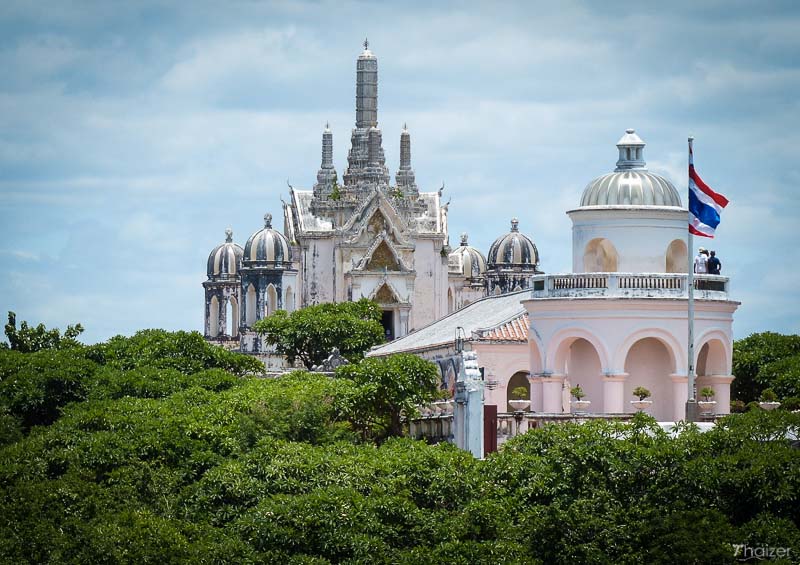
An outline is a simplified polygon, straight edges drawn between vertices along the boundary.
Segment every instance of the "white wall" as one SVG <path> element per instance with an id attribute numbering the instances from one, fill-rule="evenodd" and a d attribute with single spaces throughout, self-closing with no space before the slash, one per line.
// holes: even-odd
<path id="1" fill-rule="evenodd" d="M 572 210 L 568 212 L 573 224 L 573 272 L 578 273 L 585 272 L 584 263 L 584 254 L 588 244 L 595 239 L 608 239 L 613 245 L 618 255 L 617 271 L 632 273 L 667 273 L 666 258 L 671 241 L 678 239 L 686 241 L 687 237 L 687 211 L 675 208 L 598 207 Z"/>

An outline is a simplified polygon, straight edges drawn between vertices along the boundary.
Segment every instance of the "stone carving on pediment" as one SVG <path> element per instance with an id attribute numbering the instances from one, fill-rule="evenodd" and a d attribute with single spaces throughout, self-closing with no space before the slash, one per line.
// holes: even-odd
<path id="1" fill-rule="evenodd" d="M 399 294 L 389 280 L 387 276 L 384 276 L 379 284 L 375 288 L 369 297 L 372 300 L 382 305 L 399 304 L 405 304 L 408 302 L 401 299 Z"/>
<path id="2" fill-rule="evenodd" d="M 409 269 L 402 259 L 401 255 L 390 239 L 386 231 L 382 231 L 374 240 L 362 258 L 357 264 L 354 261 L 354 270 L 383 271 L 409 271 Z"/>
<path id="3" fill-rule="evenodd" d="M 347 243 L 356 243 L 363 233 L 370 230 L 380 229 L 392 234 L 396 242 L 402 245 L 407 245 L 407 239 L 404 233 L 410 230 L 408 224 L 380 191 L 375 191 L 370 198 L 365 201 L 353 214 L 342 227 L 343 232 L 352 234 Z M 379 213 L 385 223 L 380 227 L 375 213 Z"/>

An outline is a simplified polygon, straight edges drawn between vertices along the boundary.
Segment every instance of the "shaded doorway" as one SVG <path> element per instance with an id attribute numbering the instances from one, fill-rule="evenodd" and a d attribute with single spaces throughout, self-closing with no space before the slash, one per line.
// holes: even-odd
<path id="1" fill-rule="evenodd" d="M 384 310 L 382 313 L 381 323 L 383 327 L 386 341 L 391 341 L 395 338 L 394 323 L 394 311 L 390 310 Z"/>

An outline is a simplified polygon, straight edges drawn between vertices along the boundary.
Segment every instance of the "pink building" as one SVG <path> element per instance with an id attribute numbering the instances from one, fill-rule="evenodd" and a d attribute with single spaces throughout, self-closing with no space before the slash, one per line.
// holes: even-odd
<path id="1" fill-rule="evenodd" d="M 570 412 L 569 388 L 580 385 L 588 397 L 591 413 L 614 414 L 634 412 L 632 390 L 641 385 L 652 392 L 652 405 L 646 410 L 660 421 L 684 420 L 688 388 L 688 287 L 687 210 L 672 182 L 647 170 L 643 156 L 644 142 L 630 129 L 618 142 L 619 157 L 615 170 L 588 183 L 578 207 L 567 212 L 572 222 L 573 274 L 534 274 L 528 291 L 484 298 L 412 334 L 374 350 L 370 355 L 384 355 L 402 351 L 415 352 L 440 363 L 445 385 L 455 367 L 448 367 L 455 331 L 464 332 L 465 346 L 476 351 L 486 384 L 485 403 L 497 405 L 500 412 L 506 412 L 511 390 L 523 384 L 529 387 L 532 411 L 543 413 Z M 729 300 L 729 278 L 712 275 L 695 276 L 695 340 L 697 388 L 710 387 L 715 391 L 716 413 L 729 413 L 730 398 L 733 314 L 740 303 Z"/>

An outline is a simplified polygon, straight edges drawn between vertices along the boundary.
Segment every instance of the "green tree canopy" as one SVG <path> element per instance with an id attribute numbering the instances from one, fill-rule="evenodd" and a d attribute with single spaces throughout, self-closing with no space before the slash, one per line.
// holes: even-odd
<path id="1" fill-rule="evenodd" d="M 759 385 L 770 388 L 775 392 L 780 400 L 791 397 L 800 397 L 800 353 L 792 356 L 782 358 L 762 366 L 759 371 L 756 378 Z"/>
<path id="2" fill-rule="evenodd" d="M 795 368 L 800 361 L 787 361 L 785 365 L 773 363 L 791 357 L 800 356 L 800 335 L 785 335 L 772 332 L 754 333 L 743 339 L 734 342 L 733 353 L 733 373 L 735 377 L 732 386 L 732 397 L 747 402 L 756 401 L 764 388 L 771 388 L 782 391 L 788 391 L 791 385 L 787 382 L 778 385 L 777 380 L 786 372 L 797 375 Z"/>
<path id="3" fill-rule="evenodd" d="M 411 354 L 398 354 L 383 358 L 368 358 L 357 364 L 341 366 L 336 371 L 336 377 L 353 381 L 357 386 L 349 397 L 345 399 L 346 411 L 357 428 L 366 435 L 379 439 L 402 434 L 401 413 L 413 414 L 417 405 L 429 402 L 435 398 L 438 392 L 439 372 L 435 364 Z"/>
<path id="4" fill-rule="evenodd" d="M 80 324 L 69 325 L 62 335 L 58 328 L 48 329 L 41 323 L 34 327 L 30 327 L 26 321 L 22 321 L 18 329 L 16 325 L 16 313 L 8 311 L 8 322 L 5 326 L 5 333 L 9 341 L 7 345 L 4 341 L 0 346 L 25 353 L 33 352 L 48 349 L 63 349 L 80 345 L 76 338 L 85 330 Z"/>
<path id="5" fill-rule="evenodd" d="M 350 361 L 359 361 L 369 348 L 384 342 L 384 332 L 380 321 L 382 312 L 375 302 L 363 298 L 356 302 L 328 303 L 306 307 L 290 313 L 280 310 L 270 316 L 255 323 L 253 328 L 263 335 L 267 343 L 276 346 L 278 353 L 285 355 L 291 364 L 298 359 L 309 369 L 322 363 L 330 354 L 333 348 L 338 348 L 339 352 Z"/>
<path id="6" fill-rule="evenodd" d="M 205 369 L 220 368 L 237 375 L 263 372 L 263 364 L 253 357 L 230 351 L 207 342 L 199 332 L 190 332 L 182 331 L 170 332 L 159 329 L 140 330 L 132 337 L 116 336 L 107 341 L 88 348 L 88 356 L 101 364 L 124 370 L 128 370 L 144 366 L 162 368 L 172 368 L 189 375 Z"/>

